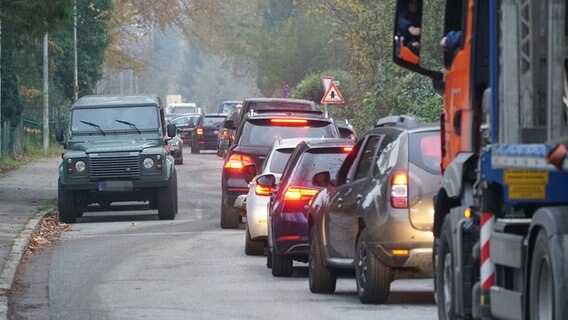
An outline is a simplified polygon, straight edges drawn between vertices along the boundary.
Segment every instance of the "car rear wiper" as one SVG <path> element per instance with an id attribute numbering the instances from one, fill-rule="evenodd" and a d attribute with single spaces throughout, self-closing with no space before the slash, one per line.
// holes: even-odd
<path id="1" fill-rule="evenodd" d="M 128 125 L 132 128 L 136 130 L 140 135 L 141 133 L 141 132 L 134 123 L 128 122 L 129 121 L 119 120 L 115 119 L 115 121 L 123 124 Z"/>
<path id="2" fill-rule="evenodd" d="M 80 120 L 80 122 L 93 127 L 97 129 L 103 136 L 106 136 L 106 133 L 101 129 L 100 125 L 90 122 L 81 120 Z"/>

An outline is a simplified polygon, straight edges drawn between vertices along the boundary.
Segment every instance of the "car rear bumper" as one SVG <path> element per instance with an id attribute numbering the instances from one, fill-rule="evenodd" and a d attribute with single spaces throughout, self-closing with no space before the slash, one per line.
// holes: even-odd
<path id="1" fill-rule="evenodd" d="M 282 213 L 282 218 L 271 221 L 272 225 L 273 249 L 277 254 L 303 258 L 307 258 L 309 253 L 308 236 L 307 232 L 308 224 L 306 217 L 303 213 L 299 213 L 295 214 L 291 213 Z"/>
<path id="2" fill-rule="evenodd" d="M 247 226 L 251 235 L 251 239 L 256 240 L 259 238 L 266 238 L 268 234 L 267 227 L 267 208 L 269 201 L 269 197 L 261 196 L 256 196 L 255 199 L 251 199 L 251 201 L 247 203 L 247 209 L 246 213 L 247 219 Z"/>

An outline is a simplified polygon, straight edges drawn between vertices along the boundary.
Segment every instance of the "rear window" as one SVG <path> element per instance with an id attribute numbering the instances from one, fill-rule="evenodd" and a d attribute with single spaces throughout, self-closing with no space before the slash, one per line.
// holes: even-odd
<path id="1" fill-rule="evenodd" d="M 324 171 L 329 171 L 331 177 L 335 177 L 348 153 L 338 148 L 326 149 L 322 150 L 314 149 L 305 153 L 297 164 L 293 176 L 291 180 L 294 185 L 313 187 L 312 183 L 312 179 L 315 174 Z"/>
<path id="2" fill-rule="evenodd" d="M 204 117 L 202 126 L 205 127 L 209 127 L 220 128 L 223 124 L 225 120 L 225 117 Z"/>
<path id="3" fill-rule="evenodd" d="M 269 169 L 271 173 L 282 174 L 283 171 L 290 157 L 292 152 L 295 149 L 289 148 L 291 149 L 282 149 L 276 150 L 271 154 L 270 163 L 270 167 Z"/>
<path id="4" fill-rule="evenodd" d="M 293 110 L 313 110 L 312 104 L 306 103 L 292 102 L 276 101 L 267 102 L 249 102 L 247 105 L 247 111 L 251 109 L 258 110 L 276 110 L 280 109 Z"/>
<path id="5" fill-rule="evenodd" d="M 332 123 L 321 121 L 309 121 L 304 124 L 292 123 L 285 123 L 273 124 L 268 120 L 263 120 L 254 122 L 248 121 L 244 125 L 240 139 L 238 144 L 250 146 L 263 146 L 268 147 L 273 145 L 275 139 L 280 138 L 337 138 L 337 131 Z"/>
<path id="6" fill-rule="evenodd" d="M 441 160 L 441 140 L 439 131 L 434 131 L 432 132 L 423 132 L 411 134 L 409 138 L 409 158 L 410 162 L 432 173 L 437 174 L 441 172 L 440 166 Z"/>

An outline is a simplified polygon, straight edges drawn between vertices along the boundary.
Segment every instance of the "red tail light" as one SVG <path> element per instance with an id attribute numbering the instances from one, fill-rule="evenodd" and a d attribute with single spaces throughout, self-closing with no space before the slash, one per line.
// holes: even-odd
<path id="1" fill-rule="evenodd" d="M 263 196 L 270 196 L 270 194 L 273 190 L 272 188 L 268 187 L 261 186 L 257 184 L 255 190 L 256 195 Z"/>
<path id="2" fill-rule="evenodd" d="M 319 190 L 319 189 L 312 188 L 306 187 L 300 187 L 290 186 L 286 191 L 284 196 L 284 200 L 287 201 L 310 200 L 316 195 Z"/>
<path id="3" fill-rule="evenodd" d="M 254 163 L 251 157 L 245 155 L 237 154 L 232 154 L 225 164 L 224 167 L 230 169 L 234 169 L 238 170 L 242 169 L 245 165 L 254 164 Z"/>
<path id="4" fill-rule="evenodd" d="M 197 135 L 203 135 L 203 128 L 197 128 L 196 131 Z"/>
<path id="5" fill-rule="evenodd" d="M 342 149 L 344 151 L 342 152 L 349 153 L 353 150 L 353 147 L 345 147 Z"/>
<path id="6" fill-rule="evenodd" d="M 391 180 L 391 191 L 390 200 L 392 208 L 408 208 L 408 173 L 405 171 L 398 171 L 393 174 Z"/>
<path id="7" fill-rule="evenodd" d="M 283 119 L 277 118 L 275 119 L 271 119 L 271 123 L 286 124 L 307 124 L 308 122 L 307 120 L 299 119 Z"/>

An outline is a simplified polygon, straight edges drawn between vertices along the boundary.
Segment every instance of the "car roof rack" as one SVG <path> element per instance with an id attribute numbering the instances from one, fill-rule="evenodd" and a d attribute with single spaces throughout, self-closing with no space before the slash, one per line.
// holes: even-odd
<path id="1" fill-rule="evenodd" d="M 406 115 L 400 115 L 398 116 L 390 116 L 382 118 L 376 121 L 374 128 L 381 127 L 398 127 L 408 129 L 418 128 L 419 127 L 418 123 L 414 117 Z"/>

